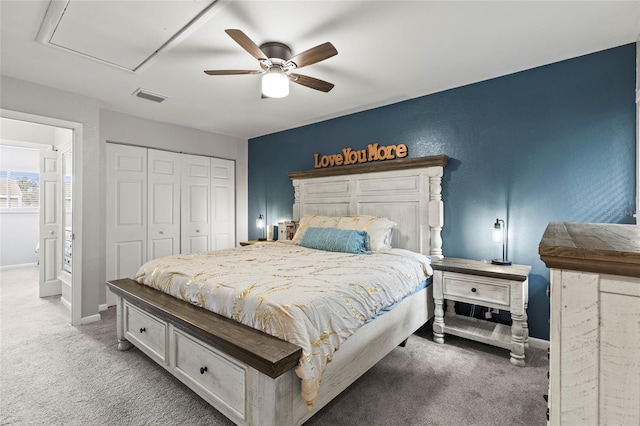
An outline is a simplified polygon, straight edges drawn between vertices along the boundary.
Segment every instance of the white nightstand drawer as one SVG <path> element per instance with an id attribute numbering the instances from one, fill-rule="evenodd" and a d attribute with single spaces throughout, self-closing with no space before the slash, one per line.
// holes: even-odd
<path id="1" fill-rule="evenodd" d="M 136 346 L 152 358 L 162 364 L 166 364 L 167 336 L 167 326 L 165 322 L 160 321 L 125 301 L 125 335 L 128 340 L 136 344 Z"/>
<path id="2" fill-rule="evenodd" d="M 484 277 L 467 275 L 447 272 L 443 278 L 443 293 L 445 298 L 459 298 L 468 301 L 485 303 L 499 305 L 509 308 L 510 304 L 510 285 L 497 283 L 496 280 L 491 280 Z"/>

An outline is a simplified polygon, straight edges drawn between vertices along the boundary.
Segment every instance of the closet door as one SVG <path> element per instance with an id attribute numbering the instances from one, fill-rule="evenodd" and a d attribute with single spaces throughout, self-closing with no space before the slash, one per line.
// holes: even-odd
<path id="1" fill-rule="evenodd" d="M 147 260 L 147 149 L 143 148 L 107 143 L 107 178 L 106 191 L 107 195 L 106 230 L 106 279 L 133 278 L 141 265 Z"/>
<path id="2" fill-rule="evenodd" d="M 211 224 L 211 208 L 210 197 L 211 175 L 210 157 L 182 154 L 182 163 L 181 200 L 182 207 L 181 214 L 181 253 L 200 253 L 208 251 L 210 246 Z"/>
<path id="3" fill-rule="evenodd" d="M 148 260 L 179 253 L 180 247 L 180 179 L 181 161 L 180 154 L 177 153 L 148 149 L 148 232 L 147 236 L 148 244 Z"/>
<path id="4" fill-rule="evenodd" d="M 212 229 L 212 241 L 211 250 L 217 250 L 235 247 L 235 162 L 231 160 L 212 158 L 211 163 L 212 176 L 211 193 L 213 218 Z"/>

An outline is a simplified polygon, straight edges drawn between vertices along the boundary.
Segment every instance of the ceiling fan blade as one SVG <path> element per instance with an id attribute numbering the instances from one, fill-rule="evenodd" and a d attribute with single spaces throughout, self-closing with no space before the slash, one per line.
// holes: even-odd
<path id="1" fill-rule="evenodd" d="M 225 32 L 244 49 L 255 58 L 259 60 L 266 60 L 269 58 L 262 51 L 259 46 L 254 43 L 245 33 L 240 30 L 236 29 L 226 29 Z"/>
<path id="2" fill-rule="evenodd" d="M 310 88 L 324 92 L 328 92 L 334 88 L 334 84 L 312 77 L 307 76 L 294 73 L 289 74 L 289 79 L 293 82 L 297 83 Z"/>
<path id="3" fill-rule="evenodd" d="M 233 75 L 254 74 L 260 74 L 264 71 L 254 70 L 205 70 L 204 72 L 209 75 Z"/>
<path id="4" fill-rule="evenodd" d="M 300 53 L 289 59 L 285 64 L 285 66 L 290 63 L 294 63 L 297 68 L 301 68 L 324 60 L 336 55 L 338 53 L 334 46 L 329 42 L 317 46 Z"/>

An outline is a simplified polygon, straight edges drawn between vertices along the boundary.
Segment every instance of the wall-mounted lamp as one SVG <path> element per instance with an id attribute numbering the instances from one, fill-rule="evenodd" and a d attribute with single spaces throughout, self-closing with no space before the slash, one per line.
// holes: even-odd
<path id="1" fill-rule="evenodd" d="M 261 213 L 256 221 L 256 226 L 257 228 L 262 230 L 262 237 L 258 238 L 259 241 L 265 241 L 266 239 L 265 235 L 264 237 L 265 227 L 266 229 L 264 217 Z"/>
<path id="2" fill-rule="evenodd" d="M 502 265 L 510 265 L 513 263 L 507 259 L 508 239 L 507 225 L 505 221 L 497 218 L 494 224 L 493 238 L 494 242 L 502 244 L 502 259 L 493 259 L 491 264 Z"/>

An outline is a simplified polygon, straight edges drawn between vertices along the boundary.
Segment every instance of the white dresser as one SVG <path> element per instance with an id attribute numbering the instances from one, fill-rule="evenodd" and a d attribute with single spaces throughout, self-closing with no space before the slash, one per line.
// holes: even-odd
<path id="1" fill-rule="evenodd" d="M 542 260 L 551 270 L 551 309 L 549 413 L 551 425 L 640 425 L 640 227 L 633 225 L 550 222 L 539 245 L 539 253 Z"/>

